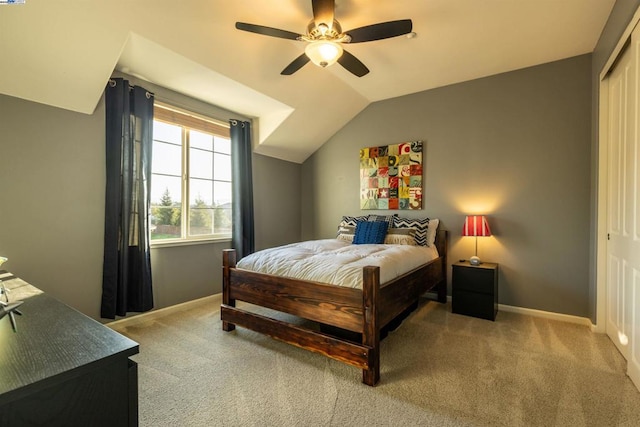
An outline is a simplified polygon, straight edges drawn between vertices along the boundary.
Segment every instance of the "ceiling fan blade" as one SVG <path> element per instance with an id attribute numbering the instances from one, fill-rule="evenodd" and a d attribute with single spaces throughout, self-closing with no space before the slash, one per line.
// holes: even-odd
<path id="1" fill-rule="evenodd" d="M 235 27 L 240 30 L 246 31 L 263 35 L 280 38 L 295 40 L 301 35 L 296 33 L 288 31 L 275 28 L 252 24 L 240 22 L 236 22 Z"/>
<path id="2" fill-rule="evenodd" d="M 312 5 L 313 11 L 314 21 L 317 26 L 322 23 L 326 24 L 330 28 L 332 27 L 334 19 L 335 0 L 312 0 Z"/>
<path id="3" fill-rule="evenodd" d="M 409 18 L 404 20 L 400 20 L 385 22 L 357 28 L 346 32 L 351 38 L 350 43 L 356 43 L 372 41 L 394 37 L 410 33 L 412 30 L 412 22 Z"/>
<path id="4" fill-rule="evenodd" d="M 369 73 L 369 69 L 359 60 L 354 56 L 345 50 L 344 49 L 342 56 L 338 59 L 338 63 L 350 72 L 358 77 L 361 77 Z"/>
<path id="5" fill-rule="evenodd" d="M 303 53 L 288 65 L 281 73 L 281 75 L 290 75 L 296 72 L 310 61 L 309 57 L 305 54 Z"/>

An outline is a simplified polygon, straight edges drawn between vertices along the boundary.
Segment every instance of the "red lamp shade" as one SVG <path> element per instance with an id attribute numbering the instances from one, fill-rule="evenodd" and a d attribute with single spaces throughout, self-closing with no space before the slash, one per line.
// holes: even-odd
<path id="1" fill-rule="evenodd" d="M 466 217 L 462 232 L 462 236 L 491 236 L 491 231 L 487 221 L 486 217 L 481 215 L 470 215 Z"/>
<path id="2" fill-rule="evenodd" d="M 471 215 L 466 217 L 462 232 L 462 236 L 471 236 L 476 237 L 475 251 L 475 255 L 469 259 L 470 264 L 476 266 L 481 264 L 480 258 L 477 255 L 477 237 L 484 237 L 491 236 L 491 232 L 486 217 L 481 215 Z"/>

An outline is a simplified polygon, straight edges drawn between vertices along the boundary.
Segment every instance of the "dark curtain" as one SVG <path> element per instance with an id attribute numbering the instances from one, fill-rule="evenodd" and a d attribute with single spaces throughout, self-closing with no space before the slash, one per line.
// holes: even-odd
<path id="1" fill-rule="evenodd" d="M 111 79 L 105 91 L 106 121 L 106 179 L 105 226 L 101 317 L 114 319 L 116 315 L 125 316 L 127 312 L 143 312 L 153 308 L 153 302 L 149 242 L 149 218 L 153 115 L 153 94 L 140 87 L 130 86 L 128 81 L 121 78 Z"/>
<path id="2" fill-rule="evenodd" d="M 254 219 L 253 200 L 251 132 L 250 123 L 238 120 L 230 120 L 230 128 L 232 159 L 232 208 L 233 214 L 232 237 L 232 246 L 236 251 L 238 260 L 255 251 L 254 234 Z"/>

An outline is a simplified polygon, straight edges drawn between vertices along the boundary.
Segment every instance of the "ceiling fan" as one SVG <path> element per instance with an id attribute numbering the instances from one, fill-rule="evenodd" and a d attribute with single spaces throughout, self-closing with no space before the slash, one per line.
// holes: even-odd
<path id="1" fill-rule="evenodd" d="M 335 0 L 312 0 L 313 18 L 308 25 L 306 34 L 300 34 L 275 28 L 241 22 L 236 22 L 236 29 L 268 36 L 307 42 L 306 51 L 290 63 L 280 74 L 285 75 L 290 75 L 296 72 L 310 61 L 321 67 L 327 67 L 337 62 L 354 75 L 361 77 L 369 73 L 369 69 L 359 60 L 341 46 L 345 43 L 359 43 L 384 39 L 411 33 L 412 29 L 412 21 L 408 19 L 385 22 L 361 27 L 343 32 L 340 23 L 334 18 L 335 6 Z"/>

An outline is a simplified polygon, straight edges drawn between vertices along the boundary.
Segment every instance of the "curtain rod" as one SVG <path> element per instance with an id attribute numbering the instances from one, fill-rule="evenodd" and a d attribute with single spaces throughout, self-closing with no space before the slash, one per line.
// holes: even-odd
<path id="1" fill-rule="evenodd" d="M 114 87 L 116 86 L 116 81 L 110 78 L 108 82 L 109 86 Z M 152 92 L 146 91 L 145 95 L 147 99 L 151 99 L 150 98 L 155 95 Z M 134 85 L 130 85 L 129 88 L 129 90 L 133 90 L 136 86 Z"/>

